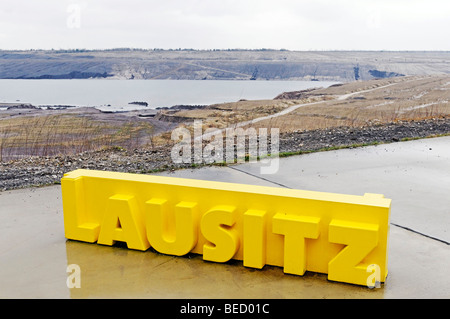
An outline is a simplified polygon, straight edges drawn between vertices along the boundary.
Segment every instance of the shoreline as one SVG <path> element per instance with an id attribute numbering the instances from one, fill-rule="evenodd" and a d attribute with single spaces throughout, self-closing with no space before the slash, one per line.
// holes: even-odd
<path id="1" fill-rule="evenodd" d="M 20 188 L 46 186 L 59 183 L 63 175 L 68 172 L 79 168 L 143 174 L 181 169 L 191 169 L 214 165 L 221 166 L 234 164 L 217 163 L 213 164 L 174 164 L 171 158 L 171 144 L 131 150 L 114 147 L 97 151 L 90 151 L 72 155 L 65 155 L 38 157 L 29 157 L 12 161 L 0 163 L 0 192 Z M 450 135 L 450 117 L 443 117 L 412 121 L 402 121 L 359 127 L 341 127 L 284 133 L 280 135 L 280 157 L 284 157 L 347 148 L 352 148 L 434 137 Z"/>
<path id="2" fill-rule="evenodd" d="M 261 100 L 240 100 L 236 102 L 196 106 L 178 105 L 166 108 L 107 113 L 92 107 L 52 109 L 43 110 L 25 105 L 0 112 L 0 143 L 0 159 L 18 158 L 24 154 L 37 155 L 0 163 L 0 190 L 47 185 L 59 183 L 64 173 L 80 168 L 145 174 L 159 171 L 201 167 L 209 164 L 174 164 L 171 158 L 171 149 L 175 143 L 171 139 L 171 132 L 178 127 L 193 129 L 190 125 L 196 120 L 202 121 L 202 129 L 214 128 L 222 131 L 229 127 L 280 128 L 279 152 L 281 157 L 314 152 L 381 144 L 428 137 L 450 135 L 450 75 L 407 77 L 354 82 L 317 89 L 282 93 L 281 99 Z M 222 163 L 217 163 L 213 165 L 229 165 Z"/>

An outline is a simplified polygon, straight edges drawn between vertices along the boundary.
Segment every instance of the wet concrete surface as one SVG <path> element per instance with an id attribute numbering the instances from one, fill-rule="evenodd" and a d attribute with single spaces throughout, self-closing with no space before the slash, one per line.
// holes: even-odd
<path id="1" fill-rule="evenodd" d="M 279 171 L 272 175 L 261 175 L 257 164 L 245 164 L 228 167 L 210 167 L 159 174 L 170 176 L 322 191 L 360 195 L 367 193 L 381 193 L 392 199 L 391 222 L 389 242 L 389 273 L 386 283 L 375 289 L 328 281 L 326 275 L 307 272 L 303 277 L 284 274 L 282 268 L 266 266 L 261 270 L 246 268 L 238 261 L 221 264 L 206 262 L 198 255 L 179 257 L 163 255 L 150 250 L 143 252 L 129 250 L 123 247 L 112 247 L 65 240 L 64 233 L 62 203 L 60 186 L 55 186 L 0 192 L 0 298 L 245 298 L 450 298 L 450 279 L 447 272 L 450 261 L 449 234 L 450 212 L 450 136 L 362 148 L 311 154 L 280 159 Z M 73 264 L 80 265 L 81 288 L 67 288 L 67 267 Z"/>
<path id="2" fill-rule="evenodd" d="M 247 164 L 234 166 L 235 170 L 247 173 L 254 177 L 260 177 L 286 187 L 307 190 L 360 195 L 367 193 L 376 193 L 383 194 L 388 198 L 393 199 L 392 207 L 391 222 L 450 243 L 450 136 L 441 138 L 426 139 L 353 149 L 347 149 L 311 154 L 281 159 L 277 174 L 271 175 L 260 175 L 260 164 Z"/>

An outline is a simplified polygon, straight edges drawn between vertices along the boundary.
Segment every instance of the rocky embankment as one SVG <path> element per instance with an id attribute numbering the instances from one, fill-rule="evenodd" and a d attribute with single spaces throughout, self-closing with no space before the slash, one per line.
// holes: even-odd
<path id="1" fill-rule="evenodd" d="M 399 121 L 383 124 L 378 124 L 361 127 L 340 127 L 300 132 L 287 133 L 280 136 L 280 153 L 297 153 L 338 148 L 352 147 L 397 142 L 414 139 L 446 135 L 450 134 L 450 118 L 434 118 L 430 119 L 417 121 Z"/>
<path id="2" fill-rule="evenodd" d="M 194 167 L 190 164 L 175 164 L 170 157 L 172 145 L 166 145 L 147 149 L 126 150 L 119 148 L 114 148 L 91 152 L 87 152 L 68 156 L 40 157 L 31 157 L 9 162 L 0 163 L 0 190 L 4 190 L 34 186 L 39 186 L 59 183 L 64 173 L 80 168 L 88 169 L 135 173 L 149 173 L 164 170 L 170 170 Z M 280 139 L 280 151 L 283 156 L 308 152 L 346 147 L 354 147 L 379 143 L 388 143 L 411 139 L 450 134 L 450 118 L 434 118 L 425 120 L 415 121 L 396 122 L 359 127 L 339 127 L 319 130 L 303 131 L 281 134 Z M 202 165 L 194 165 L 199 168 Z"/>

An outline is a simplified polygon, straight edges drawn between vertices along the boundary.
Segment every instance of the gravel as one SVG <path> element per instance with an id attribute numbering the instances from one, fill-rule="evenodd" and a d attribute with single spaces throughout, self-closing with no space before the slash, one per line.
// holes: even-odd
<path id="1" fill-rule="evenodd" d="M 165 170 L 173 170 L 183 168 L 195 168 L 203 166 L 198 164 L 174 164 L 171 158 L 171 144 L 147 149 L 126 150 L 119 148 L 113 148 L 90 152 L 86 152 L 74 155 L 66 155 L 47 157 L 31 157 L 13 161 L 0 163 L 0 191 L 35 186 L 58 184 L 65 173 L 80 168 L 145 174 Z M 339 127 L 326 129 L 285 133 L 280 135 L 280 151 L 284 156 L 306 152 L 319 151 L 344 147 L 356 147 L 380 143 L 388 143 L 401 141 L 407 139 L 422 138 L 439 135 L 450 135 L 450 118 L 443 117 L 417 121 L 400 121 L 384 124 L 377 124 L 361 127 Z"/>
<path id="2" fill-rule="evenodd" d="M 285 134 L 280 135 L 280 152 L 292 152 L 315 151 L 330 148 L 361 146 L 382 143 L 398 142 L 404 140 L 430 137 L 450 134 L 450 118 L 434 118 L 430 119 L 417 121 L 399 121 L 383 124 L 377 124 L 361 127 L 339 127 L 320 130 L 302 131 Z"/>

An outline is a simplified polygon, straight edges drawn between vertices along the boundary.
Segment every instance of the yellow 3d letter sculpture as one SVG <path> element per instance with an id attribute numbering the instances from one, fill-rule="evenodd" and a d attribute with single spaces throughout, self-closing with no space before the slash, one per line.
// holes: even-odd
<path id="1" fill-rule="evenodd" d="M 363 196 L 346 195 L 227 183 L 144 175 L 84 170 L 77 170 L 64 175 L 61 181 L 63 197 L 65 236 L 69 239 L 112 246 L 116 241 L 125 242 L 128 248 L 144 251 L 151 247 L 164 254 L 181 256 L 191 252 L 203 255 L 204 261 L 225 262 L 231 259 L 243 260 L 243 266 L 261 269 L 265 264 L 282 267 L 285 273 L 303 276 L 306 271 L 325 273 L 330 280 L 362 285 L 367 285 L 372 268 L 376 265 L 378 272 L 377 277 L 383 283 L 387 275 L 387 253 L 389 229 L 390 200 L 376 194 L 367 194 Z"/>

